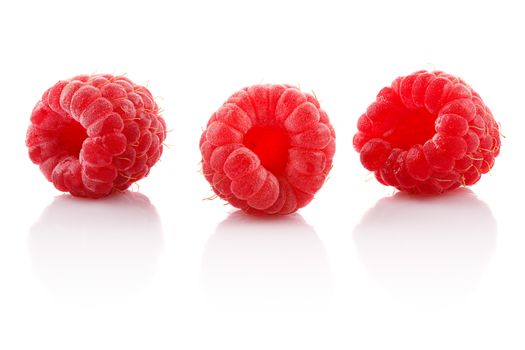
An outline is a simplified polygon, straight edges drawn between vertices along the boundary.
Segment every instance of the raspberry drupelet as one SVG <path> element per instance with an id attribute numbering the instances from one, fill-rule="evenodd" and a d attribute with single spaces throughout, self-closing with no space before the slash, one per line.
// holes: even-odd
<path id="1" fill-rule="evenodd" d="M 62 80 L 46 91 L 33 110 L 30 125 L 27 132 L 26 142 L 31 160 L 38 165 L 45 176 L 58 190 L 70 193 L 75 196 L 97 198 L 106 196 L 115 191 L 123 191 L 136 181 L 148 175 L 150 169 L 159 159 L 163 150 L 163 142 L 166 136 L 166 126 L 152 95 L 145 87 L 137 85 L 125 77 L 105 74 L 81 75 L 68 80 Z"/>
<path id="2" fill-rule="evenodd" d="M 377 96 L 376 100 L 358 120 L 358 130 L 353 139 L 354 148 L 360 153 L 361 162 L 365 168 L 373 172 L 380 183 L 411 193 L 438 194 L 463 186 L 473 185 L 480 179 L 481 175 L 490 171 L 500 150 L 500 133 L 499 126 L 479 95 L 460 78 L 439 71 L 433 72 L 419 71 L 410 75 L 396 78 L 391 86 L 383 88 Z"/>
<path id="3" fill-rule="evenodd" d="M 321 109 L 318 101 L 313 95 L 301 92 L 298 88 L 288 85 L 255 85 L 241 90 L 232 95 L 210 119 L 200 141 L 203 171 L 206 178 L 217 195 L 234 206 L 252 214 L 289 214 L 308 204 L 323 185 L 332 166 L 332 161 L 335 151 L 335 133 L 326 113 Z"/>

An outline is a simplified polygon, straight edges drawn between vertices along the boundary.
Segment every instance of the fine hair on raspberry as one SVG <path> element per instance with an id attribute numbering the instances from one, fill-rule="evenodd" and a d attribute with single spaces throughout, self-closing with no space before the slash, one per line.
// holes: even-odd
<path id="1" fill-rule="evenodd" d="M 390 87 L 383 88 L 378 94 L 376 100 L 358 120 L 358 130 L 353 139 L 354 148 L 360 153 L 360 161 L 366 169 L 374 172 L 377 180 L 381 183 L 410 193 L 437 194 L 463 186 L 473 185 L 480 179 L 481 175 L 490 171 L 500 151 L 500 129 L 491 112 L 477 93 L 460 78 L 438 71 L 433 72 L 420 71 L 395 79 Z"/>
<path id="2" fill-rule="evenodd" d="M 287 214 L 292 213 L 308 204 L 323 185 L 332 166 L 332 162 L 335 151 L 335 133 L 326 113 L 321 109 L 318 101 L 312 94 L 301 92 L 298 88 L 288 85 L 267 85 L 250 86 L 235 93 L 212 115 L 200 140 L 203 173 L 217 195 L 234 206 L 252 214 Z"/>
<path id="3" fill-rule="evenodd" d="M 97 198 L 107 196 L 113 192 L 125 190 L 134 182 L 148 175 L 150 169 L 159 159 L 163 150 L 163 142 L 166 136 L 166 124 L 152 95 L 147 88 L 135 84 L 126 77 L 106 74 L 80 75 L 68 80 L 61 80 L 46 91 L 34 108 L 30 118 L 31 122 L 27 132 L 26 141 L 31 161 L 38 165 L 45 176 L 58 190 L 69 193 L 75 196 Z"/>

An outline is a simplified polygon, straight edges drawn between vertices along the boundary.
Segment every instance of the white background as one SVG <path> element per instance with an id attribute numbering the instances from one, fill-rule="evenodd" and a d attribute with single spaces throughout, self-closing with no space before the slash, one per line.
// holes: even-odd
<path id="1" fill-rule="evenodd" d="M 523 223 L 524 91 L 523 11 L 519 1 L 355 1 L 322 1 L 124 1 L 4 1 L 0 6 L 1 195 L 0 246 L 0 349 L 521 349 L 525 348 L 525 232 Z M 314 201 L 295 215 L 268 220 L 255 219 L 239 214 L 218 200 L 202 200 L 212 194 L 199 169 L 198 137 L 208 118 L 230 94 L 245 86 L 262 82 L 297 84 L 306 91 L 314 91 L 336 128 L 338 147 L 331 176 Z M 376 182 L 360 164 L 351 144 L 358 117 L 374 99 L 376 93 L 397 76 L 434 68 L 461 76 L 479 92 L 501 125 L 505 139 L 494 169 L 475 186 L 430 200 L 402 196 Z M 75 199 L 57 192 L 29 160 L 23 142 L 31 111 L 45 89 L 61 79 L 92 72 L 124 74 L 138 83 L 147 84 L 162 108 L 170 131 L 162 161 L 130 193 L 97 201 Z"/>

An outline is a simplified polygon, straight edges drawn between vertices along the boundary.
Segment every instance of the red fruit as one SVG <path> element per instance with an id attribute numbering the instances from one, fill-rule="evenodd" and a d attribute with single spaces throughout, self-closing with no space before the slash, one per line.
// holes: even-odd
<path id="1" fill-rule="evenodd" d="M 308 204 L 312 200 L 315 193 L 322 187 L 331 168 L 335 149 L 335 133 L 325 113 L 314 96 L 302 92 L 297 88 L 286 85 L 256 85 L 241 90 L 231 96 L 210 119 L 200 141 L 204 174 L 216 194 L 234 206 L 250 213 L 289 214 Z"/>
<path id="2" fill-rule="evenodd" d="M 376 100 L 359 119 L 357 132 L 353 139 L 354 147 L 360 154 L 363 166 L 374 172 L 380 182 L 411 193 L 441 193 L 461 186 L 472 185 L 480 179 L 482 173 L 487 173 L 492 167 L 500 149 L 500 137 L 499 126 L 477 93 L 468 85 L 459 78 L 440 72 L 419 71 L 408 76 L 395 79 L 391 86 L 382 89 L 377 96 Z"/>
<path id="3" fill-rule="evenodd" d="M 116 190 L 121 191 L 127 189 L 131 184 L 147 175 L 150 169 L 160 158 L 163 148 L 162 143 L 166 136 L 165 123 L 151 94 L 145 87 L 136 85 L 125 77 L 105 74 L 99 74 L 90 76 L 78 76 L 68 80 L 60 81 L 44 93 L 32 112 L 30 125 L 27 132 L 26 142 L 31 160 L 38 165 L 46 177 L 58 189 L 76 196 L 96 198 L 106 196 Z"/>

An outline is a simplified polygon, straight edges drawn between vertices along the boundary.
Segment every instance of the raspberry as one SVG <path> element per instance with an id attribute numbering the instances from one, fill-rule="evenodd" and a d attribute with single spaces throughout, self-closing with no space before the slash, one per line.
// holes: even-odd
<path id="1" fill-rule="evenodd" d="M 163 151 L 162 143 L 167 135 L 165 123 L 151 94 L 146 88 L 135 84 L 125 77 L 101 74 L 91 76 L 85 75 L 77 76 L 69 80 L 62 80 L 46 91 L 32 112 L 30 125 L 27 132 L 26 142 L 31 160 L 38 165 L 45 176 L 58 190 L 70 193 L 75 196 L 97 198 L 106 196 L 115 191 L 123 191 L 136 181 L 148 175 L 150 169 L 159 159 Z"/>
<path id="2" fill-rule="evenodd" d="M 358 120 L 358 131 L 353 139 L 354 148 L 360 153 L 361 162 L 365 168 L 374 172 L 377 180 L 384 185 L 393 186 L 402 191 L 413 193 L 439 194 L 462 186 L 469 186 L 475 184 L 483 174 L 491 169 L 500 150 L 500 135 L 499 126 L 479 95 L 461 79 L 439 71 L 433 72 L 419 71 L 407 76 L 395 79 L 391 86 L 383 88 L 377 96 L 376 100 Z"/>
<path id="3" fill-rule="evenodd" d="M 326 113 L 321 109 L 319 103 L 315 97 L 290 85 L 255 85 L 241 90 L 232 95 L 210 119 L 200 141 L 200 147 L 204 174 L 216 194 L 234 206 L 250 213 L 281 214 L 289 214 L 308 204 L 312 200 L 315 193 L 322 187 L 331 168 L 335 149 L 335 133 Z"/>

